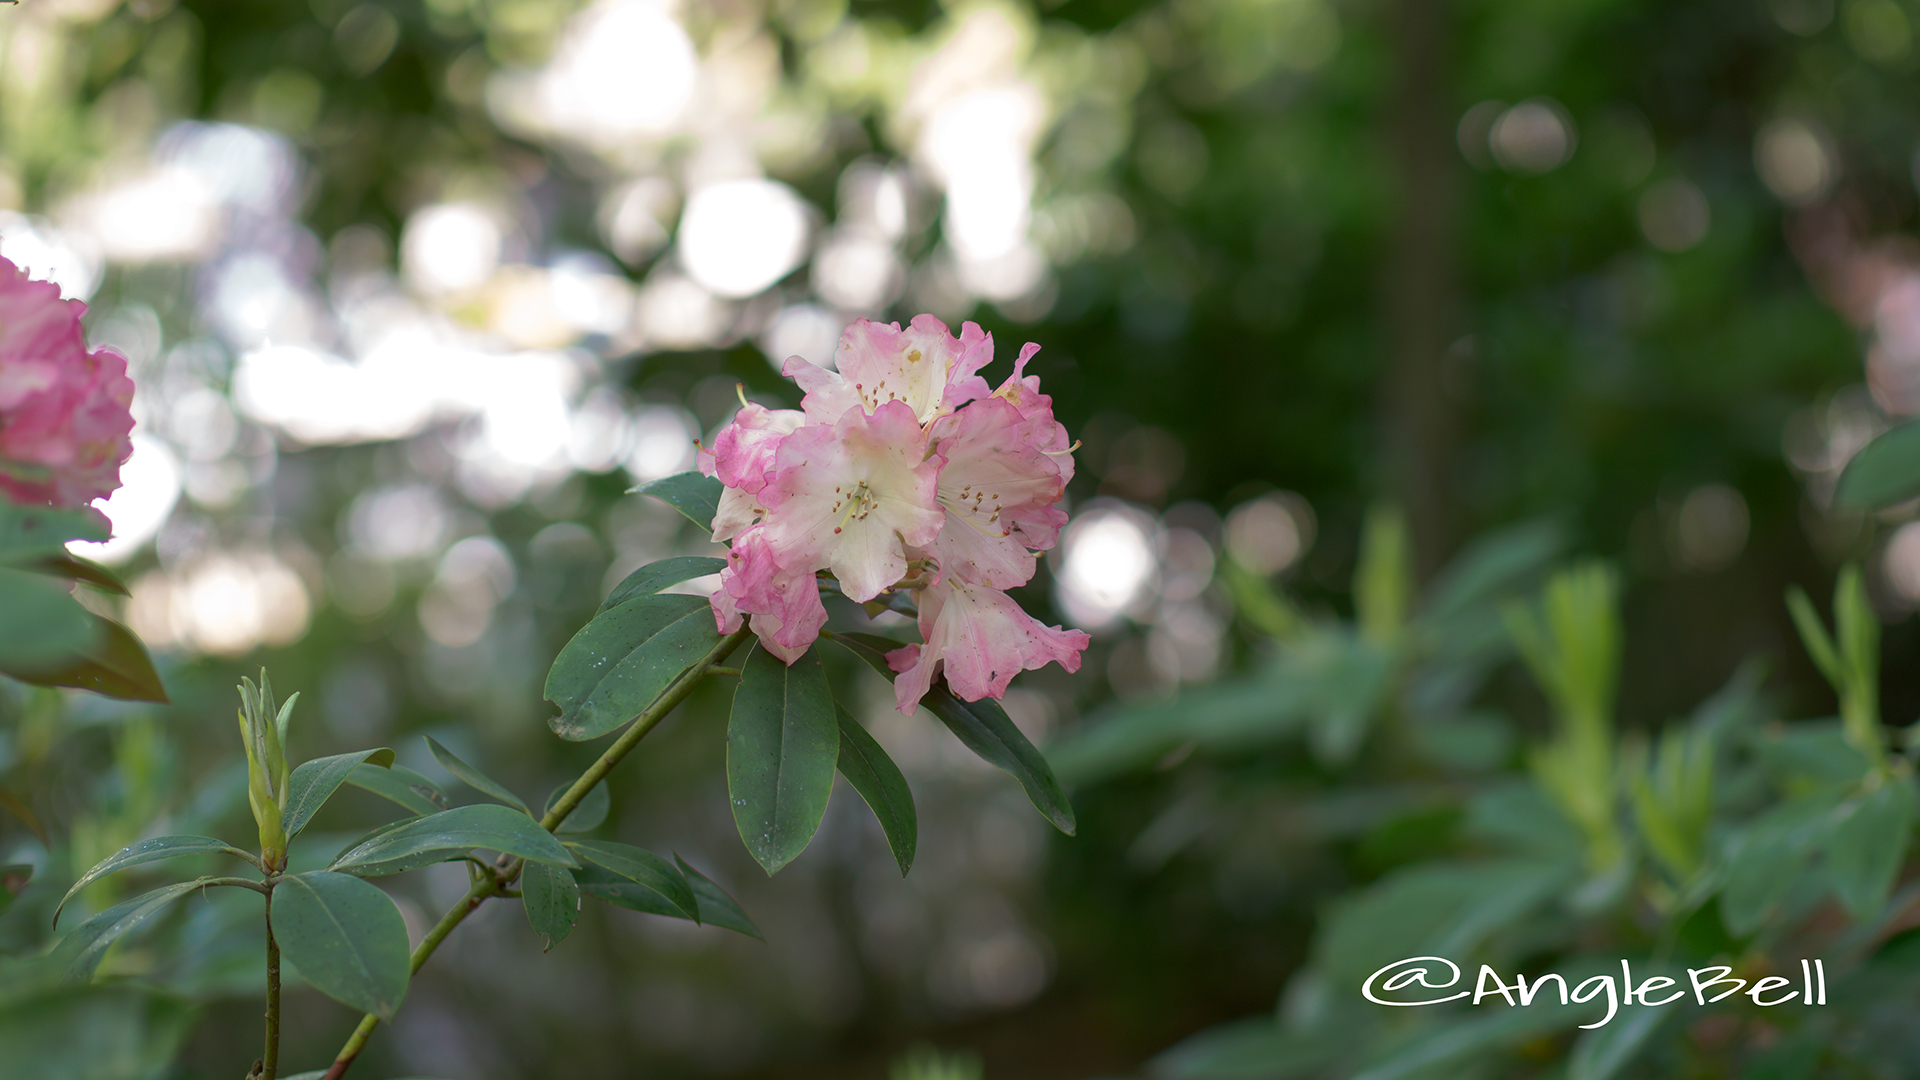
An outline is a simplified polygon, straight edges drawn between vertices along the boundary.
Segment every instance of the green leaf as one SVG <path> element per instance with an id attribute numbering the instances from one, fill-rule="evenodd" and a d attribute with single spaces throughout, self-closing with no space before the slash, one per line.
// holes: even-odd
<path id="1" fill-rule="evenodd" d="M 531 814 L 525 803 L 505 787 L 466 763 L 431 737 L 423 736 L 433 756 L 439 764 L 455 777 L 476 790 L 523 813 Z"/>
<path id="2" fill-rule="evenodd" d="M 20 506 L 0 496 L 0 564 L 12 565 L 43 557 L 59 557 L 65 554 L 65 544 L 70 540 L 105 541 L 110 535 L 106 517 L 96 509 L 76 510 Z"/>
<path id="3" fill-rule="evenodd" d="M 592 787 L 563 822 L 555 829 L 556 833 L 576 834 L 588 832 L 600 826 L 606 819 L 610 810 L 610 800 L 607 784 L 604 778 Z M 559 800 L 571 787 L 571 783 L 564 783 L 554 789 L 547 799 L 543 813 L 548 813 Z"/>
<path id="4" fill-rule="evenodd" d="M 1841 808 L 1841 814 L 1828 841 L 1828 871 L 1836 895 L 1855 920 L 1863 921 L 1880 911 L 1902 864 L 1916 816 L 1916 797 L 1912 779 L 1894 776 Z"/>
<path id="5" fill-rule="evenodd" d="M 20 1065 L 23 1071 L 15 1074 L 35 1080 L 154 1080 L 175 1074 L 168 1070 L 200 1011 L 193 1003 L 175 995 L 140 986 L 123 984 L 113 986 L 77 987 L 60 992 L 39 994 L 0 1007 L 0 1061 Z"/>
<path id="6" fill-rule="evenodd" d="M 879 821 L 903 877 L 908 873 L 914 859 L 917 840 L 917 817 L 912 795 L 904 776 L 884 750 L 847 710 L 837 707 L 839 734 L 838 769 L 865 801 Z"/>
<path id="7" fill-rule="evenodd" d="M 1626 1012 L 1605 1026 L 1581 1032 L 1570 1055 L 1566 1080 L 1612 1080 L 1646 1047 L 1674 1011 L 1655 1007 L 1641 1007 Z"/>
<path id="8" fill-rule="evenodd" d="M 952 695 L 943 678 L 935 683 L 920 703 L 945 724 L 974 754 L 1018 779 L 1034 806 L 1060 831 L 1070 836 L 1076 831 L 1075 817 L 1067 795 L 1042 754 L 1027 740 L 996 701 L 988 699 L 968 703 Z"/>
<path id="9" fill-rule="evenodd" d="M 644 711 L 679 675 L 707 654 L 720 639 L 708 600 L 700 597 L 667 594 L 636 597 L 594 618 L 567 643 L 553 663 L 543 694 L 562 711 L 548 722 L 559 737 L 574 741 L 593 739 L 614 730 Z"/>
<path id="10" fill-rule="evenodd" d="M 283 954 L 315 989 L 353 1008 L 391 1021 L 407 990 L 410 974 L 410 950 L 405 922 L 391 899 L 380 888 L 349 874 L 315 871 L 281 878 L 275 888 L 271 908 L 271 929 Z"/>
<path id="11" fill-rule="evenodd" d="M 839 729 L 825 671 L 814 649 L 789 666 L 756 644 L 744 662 L 728 725 L 726 770 L 734 820 L 747 849 L 770 876 L 797 856 L 808 844 L 820 824 L 831 793 L 839 746 Z"/>
<path id="12" fill-rule="evenodd" d="M 1811 852 L 1828 846 L 1838 796 L 1830 790 L 1811 793 L 1769 810 L 1733 835 L 1727 845 L 1725 883 L 1720 895 L 1721 912 L 1727 929 L 1735 935 L 1747 935 L 1762 926 L 1810 869 Z"/>
<path id="13" fill-rule="evenodd" d="M 1269 1016 L 1205 1029 L 1156 1056 L 1148 1067 L 1148 1075 L 1174 1080 L 1282 1080 L 1322 1073 L 1345 1051 L 1353 1049 L 1348 1043 L 1323 1031 L 1296 1031 L 1283 1029 Z"/>
<path id="14" fill-rule="evenodd" d="M 1397 872 L 1338 902 L 1316 944 L 1336 993 L 1357 992 L 1368 974 L 1393 961 L 1416 956 L 1464 957 L 1470 954 L 1491 934 L 1547 901 L 1569 878 L 1578 865 L 1519 858 L 1475 864 L 1449 863 L 1418 865 Z"/>
<path id="15" fill-rule="evenodd" d="M 282 827 L 289 840 L 298 835 L 315 814 L 363 763 L 379 768 L 391 768 L 395 755 L 391 749 L 379 748 L 308 760 L 293 770 L 289 778 L 287 800 L 282 813 Z"/>
<path id="16" fill-rule="evenodd" d="M 653 853 L 634 846 L 607 841 L 568 841 L 567 846 L 585 863 L 607 871 L 619 878 L 654 892 L 674 908 L 676 914 L 699 923 L 700 907 L 687 879 L 672 863 Z"/>
<path id="17" fill-rule="evenodd" d="M 215 879 L 202 877 L 191 881 L 175 883 L 152 890 L 101 912 L 86 920 L 54 945 L 49 955 L 52 961 L 61 971 L 66 981 L 76 983 L 88 981 L 113 943 L 154 916 L 175 899 L 211 883 Z"/>
<path id="18" fill-rule="evenodd" d="M 541 940 L 543 952 L 549 952 L 569 935 L 578 918 L 580 891 L 570 870 L 538 862 L 529 862 L 524 865 L 520 880 L 520 890 L 529 923 Z"/>
<path id="19" fill-rule="evenodd" d="M 98 863 L 78 879 L 57 905 L 53 920 L 55 927 L 65 905 L 83 888 L 106 875 L 141 864 L 184 856 L 213 853 L 230 854 L 252 862 L 248 853 L 216 838 L 197 835 L 167 835 L 137 842 L 124 848 Z"/>
<path id="20" fill-rule="evenodd" d="M 84 581 L 110 593 L 129 597 L 130 592 L 124 583 L 111 571 L 98 563 L 63 552 L 58 555 L 49 556 L 18 564 L 19 569 L 63 578 L 74 581 Z"/>
<path id="21" fill-rule="evenodd" d="M 704 476 L 697 472 L 686 472 L 653 481 L 629 490 L 649 495 L 664 501 L 703 530 L 711 532 L 723 486 L 718 479 Z"/>
<path id="22" fill-rule="evenodd" d="M 346 778 L 346 783 L 380 795 L 417 815 L 429 815 L 448 809 L 449 804 L 443 792 L 425 776 L 398 764 L 385 768 L 364 764 L 353 769 Z"/>
<path id="23" fill-rule="evenodd" d="M 717 573 L 725 567 L 725 559 L 705 556 L 682 556 L 651 563 L 634 571 L 613 588 L 600 606 L 597 613 L 603 613 L 631 599 L 660 592 L 664 588 L 695 578 Z"/>
<path id="24" fill-rule="evenodd" d="M 1572 1015 L 1580 1006 L 1546 1005 L 1538 1001 L 1529 1008 L 1502 1008 L 1489 1014 L 1435 1027 L 1400 1046 L 1384 1060 L 1353 1076 L 1352 1080 L 1409 1080 L 1418 1077 L 1476 1074 L 1463 1066 L 1513 1044 L 1562 1027 L 1572 1027 L 1585 1017 Z"/>
<path id="25" fill-rule="evenodd" d="M 370 877 L 390 875 L 433 863 L 479 848 L 570 867 L 579 865 L 563 846 L 527 815 L 493 803 L 458 807 L 411 821 L 353 847 L 336 858 L 328 869 Z"/>
<path id="26" fill-rule="evenodd" d="M 940 719 L 970 749 L 987 762 L 1016 777 L 1037 809 L 1065 834 L 1073 836 L 1076 826 L 1071 805 L 1048 763 L 991 698 L 967 703 L 954 696 L 943 679 L 935 683 L 919 704 Z M 886 652 L 899 648 L 902 643 L 874 635 L 858 633 L 829 633 L 831 637 L 891 681 L 894 676 L 885 659 Z"/>
<path id="27" fill-rule="evenodd" d="M 73 659 L 63 662 L 51 670 L 20 671 L 0 663 L 0 672 L 34 685 L 83 689 L 111 698 L 166 704 L 169 700 L 160 679 L 145 648 L 129 629 L 114 621 L 88 612 L 98 634 L 93 643 Z"/>
<path id="28" fill-rule="evenodd" d="M 699 904 L 699 923 L 720 926 L 764 941 L 764 937 L 732 897 L 676 853 L 675 860 L 692 889 Z"/>
<path id="29" fill-rule="evenodd" d="M 1843 470 L 1835 488 L 1834 501 L 1837 506 L 1867 509 L 1888 506 L 1920 494 L 1920 422 L 1910 422 L 1891 429 L 1873 440 L 1854 455 Z"/>
<path id="30" fill-rule="evenodd" d="M 67 588 L 45 576 L 0 566 L 0 671 L 13 672 L 50 670 L 94 645 L 97 629 L 90 613 L 71 596 Z"/>

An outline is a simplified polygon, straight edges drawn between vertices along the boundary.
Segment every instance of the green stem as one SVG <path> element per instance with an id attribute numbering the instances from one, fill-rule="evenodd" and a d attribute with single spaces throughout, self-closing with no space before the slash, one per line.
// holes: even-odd
<path id="1" fill-rule="evenodd" d="M 539 824 L 549 832 L 554 831 L 600 781 L 605 778 L 624 756 L 691 692 L 696 685 L 752 634 L 746 625 L 726 637 L 668 687 L 576 782 L 555 802 Z M 416 973 L 453 929 L 490 897 L 501 895 L 519 876 L 525 861 L 516 858 L 504 867 L 479 876 L 462 899 L 449 909 L 411 954 L 411 971 Z M 322 1080 L 341 1080 L 380 1021 L 376 1015 L 366 1013 Z"/>
<path id="2" fill-rule="evenodd" d="M 271 887 L 265 891 L 265 903 L 267 926 L 266 948 L 267 966 L 267 1005 L 265 1017 L 265 1041 L 262 1063 L 262 1080 L 275 1080 L 280 1037 L 281 993 L 280 953 L 271 923 Z"/>

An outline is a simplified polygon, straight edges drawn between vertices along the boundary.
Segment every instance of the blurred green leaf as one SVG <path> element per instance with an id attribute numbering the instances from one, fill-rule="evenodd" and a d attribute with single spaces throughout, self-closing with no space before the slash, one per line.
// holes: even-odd
<path id="1" fill-rule="evenodd" d="M 92 916 L 56 942 L 49 956 L 68 982 L 89 981 L 108 949 L 120 938 L 155 916 L 171 902 L 211 882 L 213 878 L 200 878 L 191 881 L 175 883 L 149 891 Z"/>
<path id="2" fill-rule="evenodd" d="M 1841 806 L 1828 842 L 1827 869 L 1836 895 L 1854 919 L 1864 921 L 1879 913 L 1903 863 L 1916 817 L 1916 795 L 1911 777 L 1895 775 Z"/>
<path id="3" fill-rule="evenodd" d="M 477 804 L 455 808 L 412 820 L 349 849 L 334 860 L 329 869 L 368 877 L 385 876 L 426 865 L 476 849 L 485 849 L 569 867 L 579 865 L 563 846 L 526 814 L 495 804 Z"/>
<path id="4" fill-rule="evenodd" d="M 1378 506 L 1368 513 L 1363 531 L 1359 561 L 1353 584 L 1356 620 L 1363 636 L 1376 645 L 1387 647 L 1396 641 L 1406 620 L 1411 597 L 1413 575 L 1411 550 L 1405 517 L 1398 509 L 1390 506 Z"/>
<path id="5" fill-rule="evenodd" d="M 865 801 L 879 822 L 902 875 L 908 874 L 913 861 L 917 840 L 917 816 L 910 788 L 897 766 L 873 738 L 846 709 L 837 707 L 840 736 L 839 742 L 838 769 Z"/>
<path id="6" fill-rule="evenodd" d="M 833 698 L 816 649 L 788 666 L 756 643 L 743 664 L 728 723 L 726 764 L 729 798 L 738 831 L 748 850 L 770 876 L 801 853 L 817 830 L 830 797 L 839 750 L 839 733 Z"/>
<path id="7" fill-rule="evenodd" d="M 435 760 L 453 776 L 478 791 L 508 806 L 527 814 L 531 813 L 525 803 L 502 785 L 466 763 L 430 736 L 423 736 Z"/>
<path id="8" fill-rule="evenodd" d="M 1540 905 L 1571 880 L 1576 867 L 1564 861 L 1511 859 L 1480 863 L 1434 863 L 1403 869 L 1338 902 L 1316 946 L 1337 992 L 1357 992 L 1367 976 L 1389 962 L 1416 956 L 1466 957 L 1488 937 Z"/>
<path id="9" fill-rule="evenodd" d="M 561 708 L 561 714 L 548 720 L 551 728 L 563 739 L 581 741 L 603 736 L 643 712 L 679 675 L 709 652 L 720 638 L 708 600 L 674 593 L 638 596 L 595 617 L 569 641 L 552 664 L 544 689 L 545 698 Z"/>
<path id="10" fill-rule="evenodd" d="M 346 783 L 372 792 L 401 806 L 416 815 L 429 815 L 448 809 L 449 805 L 444 793 L 425 776 L 398 764 L 384 768 L 364 764 L 354 768 L 346 778 Z"/>
<path id="11" fill-rule="evenodd" d="M 288 794 L 282 814 L 282 826 L 289 840 L 298 835 L 310 821 L 312 817 L 355 772 L 363 763 L 376 768 L 391 768 L 395 754 L 390 748 L 379 748 L 309 760 L 294 769 L 287 781 Z"/>
<path id="12" fill-rule="evenodd" d="M 271 910 L 272 930 L 283 954 L 315 989 L 353 1008 L 391 1021 L 407 990 L 410 974 L 410 951 L 405 921 L 391 899 L 379 888 L 351 874 L 315 871 L 282 877 L 275 888 Z"/>
<path id="13" fill-rule="evenodd" d="M 1661 1030 L 1668 1019 L 1675 1014 L 1674 1010 L 1654 1006 L 1627 1010 L 1606 1025 L 1579 1033 L 1568 1061 L 1567 1080 L 1611 1080 L 1635 1060 Z M 1654 973 L 1640 975 L 1643 979 Z"/>
<path id="14" fill-rule="evenodd" d="M 93 616 L 72 597 L 67 588 L 45 576 L 0 566 L 0 672 L 11 673 L 49 670 L 94 645 L 98 631 Z"/>
<path id="15" fill-rule="evenodd" d="M 723 487 L 719 479 L 703 476 L 695 471 L 667 477 L 644 484 L 629 490 L 651 496 L 667 503 L 701 529 L 711 533 Z"/>
<path id="16" fill-rule="evenodd" d="M 1727 872 L 1720 898 L 1721 911 L 1728 930 L 1735 935 L 1747 935 L 1766 923 L 1808 870 L 1811 853 L 1829 846 L 1840 795 L 1835 789 L 1813 792 L 1772 808 L 1728 837 L 1723 861 Z"/>
<path id="17" fill-rule="evenodd" d="M 674 913 L 699 923 L 700 907 L 688 881 L 676 865 L 653 853 L 634 846 L 607 841 L 569 841 L 567 846 L 586 864 L 605 870 L 620 879 L 656 893 L 674 909 Z"/>
<path id="18" fill-rule="evenodd" d="M 589 832 L 603 824 L 610 811 L 610 797 L 606 780 L 601 780 L 592 787 L 554 832 L 562 834 L 572 834 Z M 564 794 L 573 787 L 571 783 L 562 783 L 551 792 L 546 801 L 542 816 L 550 811 Z"/>
<path id="19" fill-rule="evenodd" d="M 1497 1008 L 1493 1013 L 1464 1017 L 1451 1016 L 1439 1026 L 1427 1025 L 1426 1030 L 1396 1048 L 1386 1058 L 1353 1075 L 1352 1080 L 1405 1080 L 1413 1077 L 1464 1074 L 1469 1064 L 1502 1054 L 1516 1043 L 1548 1032 L 1576 1026 L 1593 1006 L 1562 1006 L 1537 999 L 1532 1006 L 1524 1008 Z"/>
<path id="20" fill-rule="evenodd" d="M 21 506 L 0 494 L 0 565 L 13 565 L 43 557 L 64 557 L 66 542 L 73 540 L 103 542 L 109 538 L 108 522 L 102 513 L 93 509 L 76 510 Z"/>
<path id="21" fill-rule="evenodd" d="M 1551 521 L 1537 521 L 1502 530 L 1474 541 L 1436 576 L 1426 593 L 1417 619 L 1425 625 L 1440 624 L 1467 614 L 1474 609 L 1499 603 L 1510 591 L 1526 587 L 1566 545 L 1562 529 Z"/>
<path id="22" fill-rule="evenodd" d="M 1920 422 L 1911 422 L 1895 427 L 1872 440 L 1848 461 L 1834 489 L 1834 503 L 1843 507 L 1875 509 L 1901 502 L 1920 494 Z"/>
<path id="23" fill-rule="evenodd" d="M 110 987 L 87 987 L 31 996 L 0 1007 L 0 1062 L 18 1070 L 21 1080 L 156 1080 L 171 1075 L 170 1068 L 193 1023 L 196 1011 L 191 1002 L 138 985 L 118 985 Z"/>
<path id="24" fill-rule="evenodd" d="M 725 568 L 725 560 L 706 556 L 682 556 L 654 562 L 635 570 L 614 587 L 600 605 L 597 613 L 603 613 L 637 597 L 654 594 L 667 587 L 695 578 L 717 573 Z"/>
<path id="25" fill-rule="evenodd" d="M 122 596 L 131 595 L 126 586 L 113 572 L 97 563 L 64 552 L 60 554 L 15 564 L 21 569 L 37 573 L 56 576 L 74 581 L 84 581 L 107 592 Z"/>
<path id="26" fill-rule="evenodd" d="M 98 863 L 79 878 L 56 906 L 52 922 L 57 925 L 60 914 L 66 904 L 83 888 L 106 875 L 141 864 L 183 856 L 213 853 L 229 854 L 251 862 L 253 858 L 245 852 L 223 841 L 211 837 L 192 835 L 168 835 L 140 841 L 126 847 Z"/>
<path id="27" fill-rule="evenodd" d="M 48 670 L 22 671 L 0 666 L 0 671 L 34 685 L 82 689 L 105 696 L 125 700 L 167 703 L 169 699 L 144 645 L 125 627 L 115 621 L 89 613 L 97 634 L 91 645 L 82 650 L 77 659 L 62 662 Z"/>
<path id="28" fill-rule="evenodd" d="M 523 865 L 520 881 L 522 899 L 529 922 L 541 941 L 543 952 L 549 952 L 569 935 L 578 918 L 580 890 L 570 870 L 538 862 L 529 862 Z"/>
<path id="29" fill-rule="evenodd" d="M 30 883 L 34 874 L 34 867 L 30 864 L 0 864 L 0 915 L 4 913 L 11 904 Z"/>
<path id="30" fill-rule="evenodd" d="M 1323 1073 L 1337 1058 L 1355 1048 L 1348 1040 L 1319 1031 L 1296 1031 L 1284 1029 L 1267 1016 L 1203 1030 L 1161 1053 L 1150 1062 L 1147 1074 L 1159 1080 L 1289 1080 Z"/>

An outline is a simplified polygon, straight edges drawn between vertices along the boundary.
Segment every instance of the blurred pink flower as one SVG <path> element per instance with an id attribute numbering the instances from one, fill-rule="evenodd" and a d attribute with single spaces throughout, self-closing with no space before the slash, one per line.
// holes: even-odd
<path id="1" fill-rule="evenodd" d="M 131 453 L 133 381 L 127 377 L 127 359 L 108 347 L 88 352 L 80 320 L 86 309 L 80 301 L 63 301 L 55 283 L 32 280 L 12 263 L 0 257 L 0 493 L 21 504 L 82 507 L 120 487 L 120 469 Z"/>

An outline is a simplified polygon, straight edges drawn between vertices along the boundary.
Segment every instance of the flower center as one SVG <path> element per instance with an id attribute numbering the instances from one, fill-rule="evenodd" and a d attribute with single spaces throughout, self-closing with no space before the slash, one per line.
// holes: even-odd
<path id="1" fill-rule="evenodd" d="M 843 491 L 842 487 L 836 486 L 835 490 L 837 498 L 832 510 L 840 513 L 839 523 L 833 530 L 837 536 L 850 521 L 860 521 L 865 519 L 872 511 L 877 502 L 877 497 L 865 480 L 858 483 L 852 491 Z"/>

